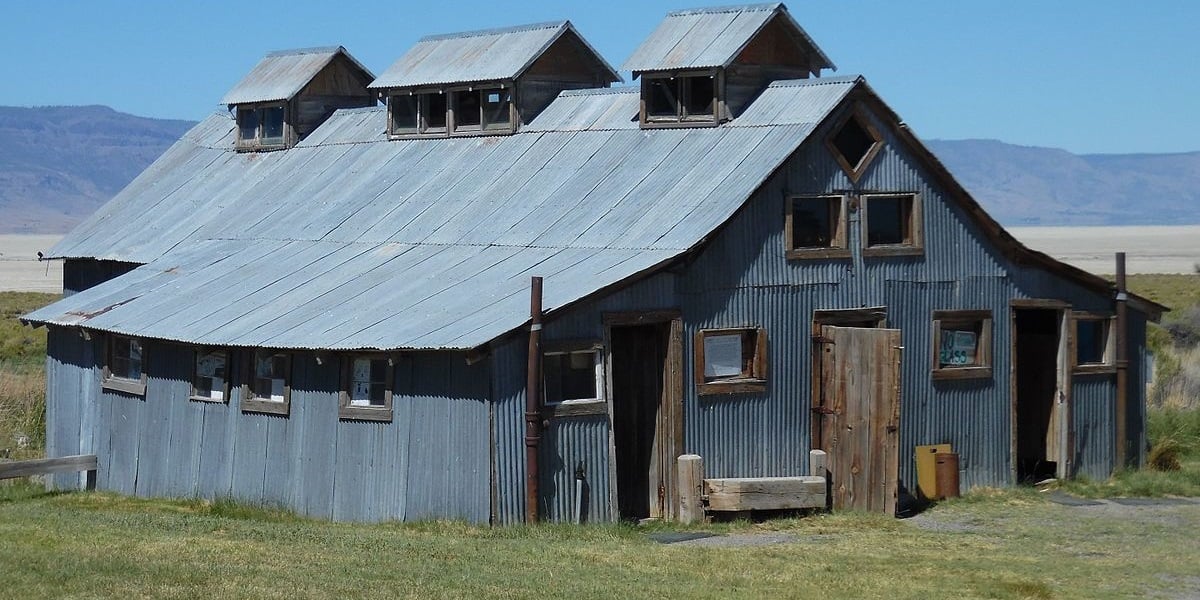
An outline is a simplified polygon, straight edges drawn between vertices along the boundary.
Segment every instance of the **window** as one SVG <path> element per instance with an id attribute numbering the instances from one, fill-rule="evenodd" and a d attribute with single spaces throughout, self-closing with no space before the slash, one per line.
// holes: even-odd
<path id="1" fill-rule="evenodd" d="M 544 403 L 549 406 L 566 403 L 603 402 L 603 371 L 602 354 L 598 346 L 589 345 L 575 348 L 550 345 L 550 349 L 543 354 Z"/>
<path id="2" fill-rule="evenodd" d="M 144 395 L 146 387 L 146 374 L 144 370 L 144 363 L 145 357 L 142 344 L 138 339 L 114 334 L 108 336 L 106 359 L 103 370 L 102 383 L 103 388 L 139 395 Z"/>
<path id="3" fill-rule="evenodd" d="M 919 196 L 915 194 L 888 194 L 862 196 L 863 216 L 863 237 L 864 255 L 919 255 L 922 251 L 923 237 Z"/>
<path id="4" fill-rule="evenodd" d="M 699 394 L 714 394 L 764 391 L 766 387 L 766 331 L 760 328 L 703 329 L 696 334 L 695 345 L 695 382 Z"/>
<path id="5" fill-rule="evenodd" d="M 834 129 L 832 134 L 826 138 L 826 146 L 852 182 L 857 182 L 882 146 L 882 139 L 862 110 L 855 110 L 847 115 Z"/>
<path id="6" fill-rule="evenodd" d="M 801 196 L 788 198 L 785 228 L 786 257 L 790 259 L 799 258 L 820 258 L 849 257 L 850 253 L 847 247 L 844 208 L 842 196 Z"/>
<path id="7" fill-rule="evenodd" d="M 261 412 L 287 415 L 290 407 L 290 386 L 291 354 L 259 349 L 252 353 L 249 369 L 249 376 L 243 386 L 243 397 L 242 406 L 244 411 Z"/>
<path id="8" fill-rule="evenodd" d="M 392 406 L 394 371 L 393 360 L 385 356 L 375 355 L 354 355 L 342 359 L 342 382 L 339 405 L 339 417 L 343 419 L 386 421 L 392 421 Z"/>
<path id="9" fill-rule="evenodd" d="M 285 110 L 282 104 L 262 106 L 237 106 L 238 141 L 236 146 L 240 149 L 268 149 L 281 148 L 285 146 L 284 134 Z"/>
<path id="10" fill-rule="evenodd" d="M 949 310 L 933 312 L 932 349 L 932 378 L 937 379 L 986 378 L 992 377 L 992 312 L 988 310 Z"/>
<path id="11" fill-rule="evenodd" d="M 642 91 L 643 107 L 641 120 L 643 124 L 674 124 L 687 123 L 716 125 L 719 121 L 718 116 L 719 97 L 718 92 L 718 73 L 703 73 L 699 74 L 672 76 L 658 76 L 642 75 Z"/>
<path id="12" fill-rule="evenodd" d="M 191 400 L 214 402 L 226 402 L 228 398 L 228 354 L 225 350 L 215 349 L 199 349 L 194 352 Z"/>
<path id="13" fill-rule="evenodd" d="M 1115 340 L 1111 333 L 1112 316 L 1104 314 L 1083 312 L 1073 312 L 1075 342 L 1075 373 L 1096 372 L 1115 372 Z"/>
<path id="14" fill-rule="evenodd" d="M 511 91 L 500 88 L 441 90 L 421 93 L 403 92 L 390 95 L 388 101 L 390 115 L 389 134 L 393 136 L 411 136 L 415 135 L 444 136 L 450 133 L 471 135 L 486 132 L 510 132 L 514 130 Z"/>

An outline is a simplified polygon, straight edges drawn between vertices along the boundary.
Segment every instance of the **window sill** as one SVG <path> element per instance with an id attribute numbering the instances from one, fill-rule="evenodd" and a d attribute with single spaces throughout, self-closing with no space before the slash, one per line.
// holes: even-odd
<path id="1" fill-rule="evenodd" d="M 846 248 L 802 248 L 790 249 L 786 251 L 785 255 L 788 260 L 807 260 L 831 259 L 852 258 L 852 252 Z"/>
<path id="2" fill-rule="evenodd" d="M 909 256 L 919 256 L 923 255 L 923 247 L 911 245 L 883 245 L 867 247 L 862 250 L 862 256 L 867 257 Z"/>
<path id="3" fill-rule="evenodd" d="M 768 383 L 763 379 L 745 378 L 724 380 L 703 383 L 697 386 L 697 393 L 700 395 L 709 395 L 765 392 Z"/>
<path id="4" fill-rule="evenodd" d="M 346 406 L 344 405 L 339 407 L 339 413 L 338 415 L 340 420 L 350 420 L 380 422 L 391 422 L 393 418 L 393 412 L 390 406 L 371 407 L 365 406 Z"/>
<path id="5" fill-rule="evenodd" d="M 567 401 L 543 406 L 542 412 L 543 416 L 552 418 L 578 416 L 608 415 L 608 409 L 607 402 L 603 400 L 580 400 L 578 401 Z"/>
<path id="6" fill-rule="evenodd" d="M 200 402 L 214 404 L 227 404 L 227 398 L 214 398 L 202 396 L 196 396 L 194 395 L 189 397 L 190 401 Z"/>
<path id="7" fill-rule="evenodd" d="M 253 399 L 247 399 L 242 401 L 242 412 L 252 412 L 288 416 L 291 402 L 285 401 L 277 401 Z"/>
<path id="8" fill-rule="evenodd" d="M 1109 364 L 1087 364 L 1083 365 L 1078 365 L 1073 368 L 1072 373 L 1078 375 L 1086 375 L 1095 374 L 1100 375 L 1115 374 L 1117 370 L 1115 365 Z"/>
<path id="9" fill-rule="evenodd" d="M 722 122 L 715 120 L 680 120 L 675 117 L 670 120 L 657 120 L 651 119 L 640 121 L 641 128 L 646 129 L 661 129 L 684 128 L 717 127 Z"/>
<path id="10" fill-rule="evenodd" d="M 144 397 L 146 389 L 146 384 L 142 381 L 113 377 L 109 377 L 102 380 L 102 388 L 104 389 L 116 391 Z"/>
<path id="11" fill-rule="evenodd" d="M 931 374 L 933 380 L 950 380 L 973 379 L 988 379 L 992 378 L 992 367 L 977 366 L 975 367 L 949 367 L 932 370 Z"/>

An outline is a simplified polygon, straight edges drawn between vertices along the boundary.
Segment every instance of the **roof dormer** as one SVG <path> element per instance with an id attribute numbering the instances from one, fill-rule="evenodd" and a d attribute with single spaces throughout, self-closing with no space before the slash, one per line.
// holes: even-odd
<path id="1" fill-rule="evenodd" d="M 356 60 L 341 46 L 273 52 L 265 56 L 221 101 L 236 111 L 237 131 L 235 146 L 238 151 L 264 151 L 290 148 L 310 133 L 337 109 L 372 106 L 376 104 L 375 95 L 366 87 L 375 76 Z"/>
<path id="2" fill-rule="evenodd" d="M 512 133 L 535 117 L 564 89 L 607 87 L 622 78 L 581 36 L 568 20 L 506 28 L 425 37 L 370 85 L 371 89 L 384 91 L 388 106 L 388 135 L 392 138 L 429 137 Z"/>
<path id="3" fill-rule="evenodd" d="M 782 3 L 672 11 L 621 66 L 641 80 L 642 99 L 640 117 L 642 127 L 714 126 L 735 116 L 772 81 L 819 76 L 822 69 L 835 69 L 832 62 L 795 21 Z"/>

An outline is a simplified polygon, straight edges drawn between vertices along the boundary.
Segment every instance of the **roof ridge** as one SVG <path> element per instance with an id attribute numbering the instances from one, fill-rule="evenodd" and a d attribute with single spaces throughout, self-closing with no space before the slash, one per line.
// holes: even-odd
<path id="1" fill-rule="evenodd" d="M 516 33 L 549 29 L 557 29 L 572 26 L 569 20 L 560 20 L 535 23 L 498 28 L 484 29 L 478 30 L 425 36 L 419 39 L 417 43 L 433 41 L 443 41 L 453 39 L 459 39 Z"/>
<path id="2" fill-rule="evenodd" d="M 853 83 L 866 80 L 862 75 L 842 75 L 840 76 L 820 77 L 779 80 L 772 81 L 767 87 L 770 88 L 795 87 L 801 87 Z"/>
<path id="3" fill-rule="evenodd" d="M 640 87 L 634 86 L 619 86 L 621 87 L 595 88 L 585 88 L 564 90 L 559 94 L 564 97 L 581 96 L 604 95 L 629 94 L 640 93 Z"/>
<path id="4" fill-rule="evenodd" d="M 669 12 L 666 16 L 671 17 L 704 14 L 717 14 L 737 12 L 748 12 L 771 11 L 783 7 L 786 11 L 786 6 L 781 2 L 769 3 L 721 6 L 711 7 L 706 7 L 687 9 L 683 9 Z"/>
<path id="5" fill-rule="evenodd" d="M 334 53 L 339 52 L 346 52 L 344 46 L 339 45 L 335 46 L 324 46 L 303 48 L 279 50 L 268 52 L 264 57 L 276 57 L 315 54 Z"/>

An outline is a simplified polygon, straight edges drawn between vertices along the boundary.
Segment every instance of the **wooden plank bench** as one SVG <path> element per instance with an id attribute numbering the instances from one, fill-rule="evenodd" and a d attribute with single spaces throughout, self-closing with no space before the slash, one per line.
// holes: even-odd
<path id="1" fill-rule="evenodd" d="M 6 462 L 0 463 L 0 480 L 14 478 L 63 472 L 87 471 L 86 489 L 95 489 L 98 463 L 96 454 L 89 455 L 77 455 L 53 458 Z"/>
<path id="2" fill-rule="evenodd" d="M 705 518 L 705 512 L 769 510 L 781 510 L 815 508 L 824 509 L 828 507 L 828 481 L 827 458 L 825 452 L 814 449 L 810 454 L 810 476 L 733 478 L 704 478 L 702 457 L 695 455 L 683 455 L 678 458 L 678 468 L 680 499 L 680 520 L 685 523 L 694 523 Z"/>

